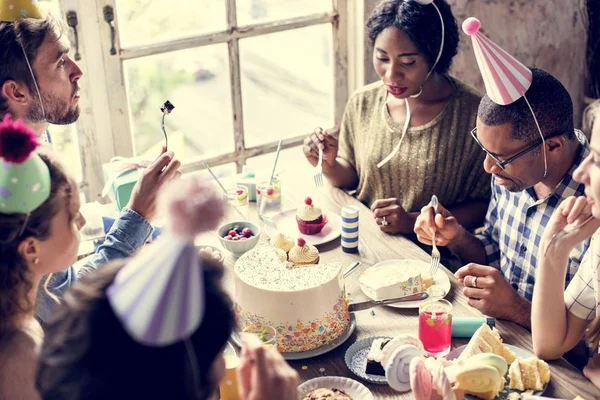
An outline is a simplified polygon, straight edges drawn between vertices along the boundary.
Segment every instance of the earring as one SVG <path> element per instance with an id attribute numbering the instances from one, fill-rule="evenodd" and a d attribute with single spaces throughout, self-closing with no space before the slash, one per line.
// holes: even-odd
<path id="1" fill-rule="evenodd" d="M 37 258 L 34 258 L 33 263 L 34 265 L 38 265 L 39 263 L 39 258 L 35 257 Z"/>

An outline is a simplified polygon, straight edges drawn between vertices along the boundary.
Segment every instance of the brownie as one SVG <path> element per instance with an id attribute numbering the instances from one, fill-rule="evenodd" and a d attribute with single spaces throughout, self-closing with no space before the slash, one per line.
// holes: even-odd
<path id="1" fill-rule="evenodd" d="M 385 371 L 383 366 L 380 362 L 380 357 L 382 349 L 389 343 L 390 339 L 377 339 L 373 341 L 370 350 L 367 357 L 366 370 L 365 369 L 366 374 L 372 375 L 385 376 Z"/>

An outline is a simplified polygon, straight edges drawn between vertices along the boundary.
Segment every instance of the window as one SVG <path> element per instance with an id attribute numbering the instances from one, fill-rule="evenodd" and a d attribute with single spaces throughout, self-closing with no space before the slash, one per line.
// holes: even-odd
<path id="1" fill-rule="evenodd" d="M 301 156 L 300 143 L 318 126 L 337 132 L 349 93 L 348 54 L 348 0 L 111 0 L 99 2 L 98 8 L 80 8 L 78 0 L 59 0 L 65 10 L 75 10 L 79 18 L 80 51 L 87 69 L 81 84 L 83 93 L 93 99 L 89 105 L 90 113 L 83 113 L 80 123 L 92 129 L 84 129 L 82 150 L 94 158 L 84 164 L 84 177 L 94 199 L 102 189 L 102 165 L 115 156 L 155 158 L 164 144 L 160 106 L 168 99 L 176 108 L 165 120 L 169 146 L 183 162 L 182 172 L 187 173 L 202 169 L 202 160 L 215 167 L 234 165 L 237 172 L 253 157 L 265 156 L 275 151 L 281 139 L 285 150 L 295 147 L 293 153 Z"/>

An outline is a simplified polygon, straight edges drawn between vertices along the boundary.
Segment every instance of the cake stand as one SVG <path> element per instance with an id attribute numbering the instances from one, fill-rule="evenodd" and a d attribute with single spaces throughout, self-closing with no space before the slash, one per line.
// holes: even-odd
<path id="1" fill-rule="evenodd" d="M 343 344 L 353 333 L 356 327 L 356 320 L 354 314 L 350 312 L 350 321 L 345 331 L 331 343 L 327 345 L 307 351 L 299 352 L 289 352 L 281 353 L 284 359 L 290 361 L 308 359 L 322 355 L 331 351 Z M 233 332 L 230 339 L 239 347 L 241 347 L 241 343 L 237 332 Z"/>

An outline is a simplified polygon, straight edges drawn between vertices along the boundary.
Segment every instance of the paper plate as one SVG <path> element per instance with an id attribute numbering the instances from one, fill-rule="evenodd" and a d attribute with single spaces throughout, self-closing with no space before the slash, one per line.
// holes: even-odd
<path id="1" fill-rule="evenodd" d="M 302 399 L 315 389 L 324 388 L 330 389 L 335 388 L 343 391 L 354 399 L 367 400 L 374 400 L 374 397 L 370 390 L 362 384 L 349 378 L 334 376 L 328 376 L 326 377 L 318 377 L 305 382 L 298 387 L 299 398 Z"/>
<path id="2" fill-rule="evenodd" d="M 369 351 L 374 340 L 379 339 L 392 339 L 392 337 L 381 336 L 377 336 L 360 340 L 351 345 L 347 350 L 344 357 L 347 368 L 360 378 L 370 383 L 387 385 L 387 381 L 385 376 L 366 374 L 365 370 Z"/>
<path id="3" fill-rule="evenodd" d="M 410 266 L 417 269 L 421 272 L 429 273 L 430 263 L 419 260 L 388 260 L 374 265 L 369 268 L 380 267 L 385 267 L 402 269 Z M 438 268 L 434 278 L 434 284 L 439 286 L 445 293 L 444 297 L 451 291 L 451 283 L 448 277 L 442 268 Z M 423 300 L 409 301 L 388 305 L 389 307 L 405 309 L 410 308 L 417 308 L 424 302 L 429 300 L 425 299 Z M 369 297 L 373 300 L 377 300 L 370 297 L 367 293 L 361 282 L 361 290 Z"/>
<path id="4" fill-rule="evenodd" d="M 268 216 L 277 226 L 281 233 L 285 234 L 294 240 L 300 236 L 308 243 L 314 246 L 317 246 L 337 239 L 341 234 L 342 221 L 341 216 L 333 212 L 327 210 L 323 210 L 323 214 L 327 216 L 328 222 L 320 233 L 315 235 L 308 235 L 301 233 L 298 227 L 296 219 L 296 209 L 292 209 Z M 269 237 L 275 236 L 276 232 L 274 227 L 268 224 L 265 224 L 264 230 Z"/>
<path id="5" fill-rule="evenodd" d="M 506 376 L 506 383 L 505 387 L 495 399 L 496 400 L 510 400 L 509 394 L 513 392 L 520 394 L 527 392 L 508 388 L 509 382 L 508 376 Z M 535 355 L 528 351 L 519 347 L 514 346 L 512 345 L 506 344 L 504 345 L 516 354 L 517 358 L 521 359 L 526 358 L 535 357 Z M 466 347 L 466 345 L 463 345 L 452 350 L 446 357 L 447 360 L 452 360 L 458 358 L 462 352 Z M 539 396 L 543 394 L 546 390 L 548 386 L 548 382 L 541 391 L 534 391 L 531 395 L 535 396 Z M 465 400 L 480 400 L 479 398 L 468 394 L 465 395 Z"/>

